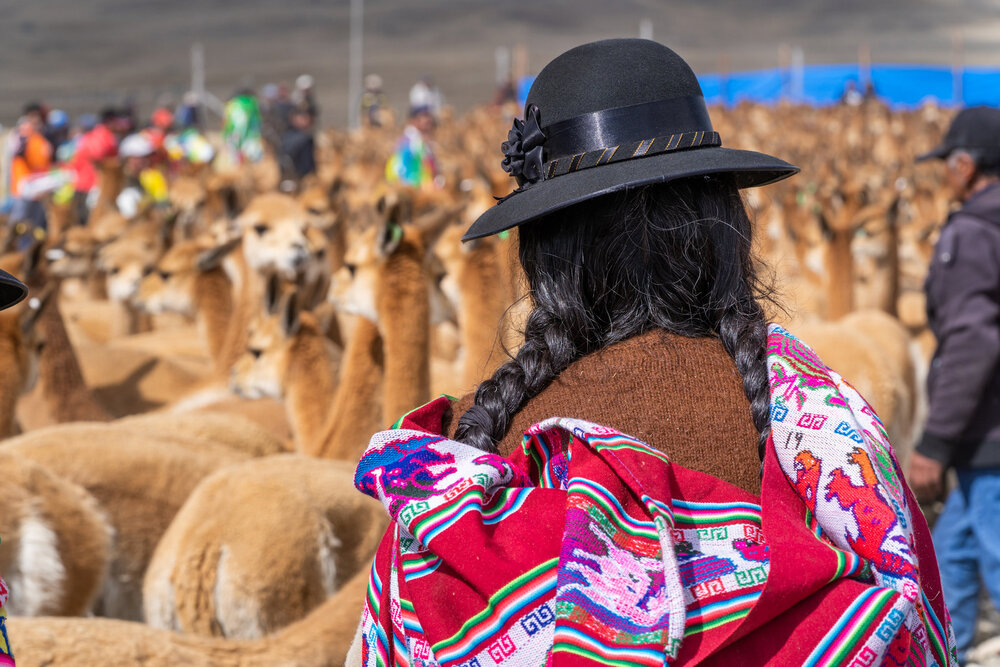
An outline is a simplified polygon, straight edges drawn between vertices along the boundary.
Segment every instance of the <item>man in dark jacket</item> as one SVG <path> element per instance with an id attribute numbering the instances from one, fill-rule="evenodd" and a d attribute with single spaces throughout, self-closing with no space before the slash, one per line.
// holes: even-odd
<path id="1" fill-rule="evenodd" d="M 940 234 L 925 286 L 929 322 L 938 342 L 928 377 L 929 413 L 923 436 L 910 460 L 909 477 L 911 487 L 921 500 L 933 500 L 941 495 L 945 469 L 955 468 L 959 483 L 949 496 L 933 534 L 947 604 L 951 614 L 961 661 L 973 641 L 981 578 L 985 580 L 994 603 L 1000 606 L 1000 389 L 1000 110 L 975 106 L 958 113 L 940 146 L 923 157 L 945 159 L 947 183 L 963 206 L 950 215 Z"/>
<path id="2" fill-rule="evenodd" d="M 313 124 L 314 118 L 306 107 L 298 107 L 291 112 L 289 119 L 289 128 L 282 134 L 281 141 L 282 164 L 284 178 L 299 183 L 305 177 L 316 172 L 315 147 L 313 132 Z"/>

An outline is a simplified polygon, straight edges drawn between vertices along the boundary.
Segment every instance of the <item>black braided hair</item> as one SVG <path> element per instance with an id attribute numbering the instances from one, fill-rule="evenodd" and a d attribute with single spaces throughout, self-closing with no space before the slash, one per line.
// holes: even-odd
<path id="1" fill-rule="evenodd" d="M 534 307 L 526 322 L 524 343 L 515 356 L 476 389 L 474 405 L 460 417 L 455 438 L 487 451 L 495 451 L 516 412 L 578 358 L 647 331 L 658 328 L 688 337 L 717 336 L 735 363 L 750 403 L 753 422 L 760 433 L 759 451 L 762 458 L 770 424 L 770 403 L 765 351 L 767 326 L 761 300 L 769 297 L 760 283 L 751 252 L 751 222 L 731 176 L 693 178 L 641 187 L 581 203 L 519 227 L 519 251 Z"/>

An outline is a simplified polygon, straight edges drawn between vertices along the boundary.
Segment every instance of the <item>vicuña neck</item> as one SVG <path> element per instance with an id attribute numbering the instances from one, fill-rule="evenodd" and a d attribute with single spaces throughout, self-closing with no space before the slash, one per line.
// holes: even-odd
<path id="1" fill-rule="evenodd" d="M 298 451 L 313 455 L 322 448 L 331 411 L 330 397 L 334 397 L 337 385 L 336 362 L 331 353 L 332 345 L 324 336 L 313 318 L 307 314 L 302 314 L 302 324 L 291 345 L 285 379 L 285 390 L 286 404 Z"/>

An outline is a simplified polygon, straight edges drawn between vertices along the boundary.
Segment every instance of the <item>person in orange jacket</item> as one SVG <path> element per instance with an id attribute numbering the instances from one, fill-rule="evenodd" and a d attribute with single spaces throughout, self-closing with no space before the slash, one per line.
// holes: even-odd
<path id="1" fill-rule="evenodd" d="M 17 127 L 16 146 L 11 164 L 11 176 L 10 191 L 13 201 L 10 218 L 10 224 L 14 225 L 17 235 L 30 243 L 30 239 L 44 236 L 46 225 L 45 209 L 41 201 L 36 198 L 24 187 L 31 177 L 47 173 L 52 168 L 53 148 L 43 134 L 44 118 L 40 105 L 29 105 Z"/>

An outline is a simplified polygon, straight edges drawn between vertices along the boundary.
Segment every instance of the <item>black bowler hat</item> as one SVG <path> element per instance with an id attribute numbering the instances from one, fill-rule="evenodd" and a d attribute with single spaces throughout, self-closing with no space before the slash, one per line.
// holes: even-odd
<path id="1" fill-rule="evenodd" d="M 968 149 L 983 150 L 1000 153 L 1000 110 L 983 106 L 963 108 L 954 118 L 942 142 L 930 152 L 917 157 L 917 161 L 932 159 L 945 159 L 956 149 Z"/>
<path id="2" fill-rule="evenodd" d="M 462 240 L 470 240 L 501 232 L 579 202 L 630 187 L 707 174 L 732 173 L 741 188 L 768 184 L 795 174 L 799 168 L 776 158 L 755 152 L 722 148 L 720 135 L 714 131 L 697 78 L 686 62 L 670 49 L 649 39 L 613 39 L 586 44 L 569 50 L 550 62 L 538 75 L 527 96 L 524 121 L 516 120 L 503 146 L 505 170 L 517 179 L 519 187 L 477 219 Z"/>
<path id="3" fill-rule="evenodd" d="M 5 271 L 0 270 L 0 311 L 15 305 L 24 299 L 27 294 L 28 289 L 23 283 L 13 276 Z"/>

